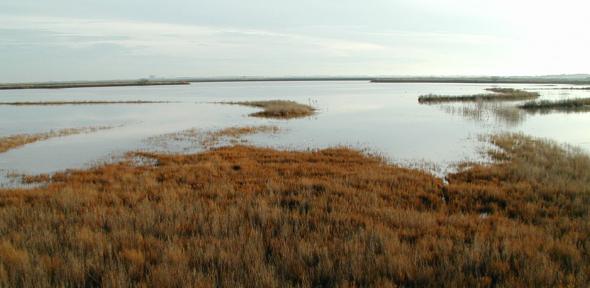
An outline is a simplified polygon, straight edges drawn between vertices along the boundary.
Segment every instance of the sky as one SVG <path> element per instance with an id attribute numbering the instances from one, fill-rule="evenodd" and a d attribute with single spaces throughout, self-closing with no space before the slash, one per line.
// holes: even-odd
<path id="1" fill-rule="evenodd" d="M 0 82 L 131 79 L 155 77 L 286 76 L 370 76 L 533 75 L 590 73 L 590 19 L 587 15 L 590 10 L 590 1 L 582 0 L 541 1 L 475 0 L 296 0 L 220 0 L 212 1 L 190 0 L 51 0 L 1 0 L 0 5 Z"/>

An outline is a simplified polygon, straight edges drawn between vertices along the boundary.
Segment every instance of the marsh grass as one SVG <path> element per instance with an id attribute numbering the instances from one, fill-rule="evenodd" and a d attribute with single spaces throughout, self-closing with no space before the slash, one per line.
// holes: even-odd
<path id="1" fill-rule="evenodd" d="M 534 112 L 548 112 L 553 111 L 576 112 L 581 112 L 590 111 L 590 98 L 574 98 L 576 99 L 571 99 L 552 101 L 545 100 L 543 101 L 534 101 L 528 102 L 522 105 L 518 106 L 521 109 Z"/>
<path id="2" fill-rule="evenodd" d="M 111 126 L 102 126 L 100 127 L 94 127 L 72 128 L 51 131 L 43 133 L 29 134 L 22 134 L 3 137 L 0 137 L 0 154 L 10 150 L 29 144 L 40 141 L 49 140 L 47 139 L 61 137 L 78 134 L 88 133 L 92 133 L 97 131 L 109 129 L 114 128 Z"/>
<path id="3" fill-rule="evenodd" d="M 288 119 L 305 117 L 313 115 L 316 111 L 316 109 L 309 105 L 301 104 L 293 101 L 283 100 L 271 100 L 267 101 L 255 101 L 233 102 L 221 102 L 224 104 L 240 105 L 259 108 L 263 109 L 263 111 L 250 114 L 250 116 L 255 117 L 282 119 Z"/>
<path id="4" fill-rule="evenodd" d="M 521 124 L 526 118 L 526 113 L 513 106 L 507 106 L 502 103 L 496 102 L 475 102 L 471 103 L 465 103 L 459 106 L 455 104 L 445 104 L 438 106 L 445 112 L 453 115 L 457 115 L 473 121 L 481 122 L 485 122 L 491 119 L 498 123 L 513 126 Z"/>
<path id="5" fill-rule="evenodd" d="M 489 88 L 485 90 L 495 93 L 468 95 L 459 96 L 439 95 L 432 94 L 424 95 L 419 97 L 419 103 L 427 104 L 431 104 L 451 102 L 477 102 L 500 101 L 517 101 L 537 99 L 541 95 L 537 92 L 533 92 L 510 88 Z"/>
<path id="6" fill-rule="evenodd" d="M 239 146 L 224 147 L 192 155 L 164 155 L 152 153 L 137 153 L 130 155 L 153 159 L 153 165 L 135 165 L 130 161 L 108 164 L 91 169 L 54 174 L 45 188 L 0 190 L 0 287 L 131 286 L 171 287 L 188 286 L 230 287 L 243 286 L 282 287 L 366 287 L 370 286 L 391 287 L 585 287 L 590 279 L 590 159 L 582 152 L 550 142 L 515 134 L 505 134 L 489 138 L 498 148 L 489 152 L 496 162 L 489 165 L 471 165 L 447 176 L 448 184 L 426 172 L 389 165 L 382 159 L 345 148 L 298 152 Z"/>
<path id="7" fill-rule="evenodd" d="M 169 103 L 173 103 L 168 101 L 147 101 L 135 100 L 133 101 L 52 101 L 26 102 L 28 101 L 22 102 L 0 102 L 0 105 L 15 106 L 43 106 L 64 105 L 95 105 L 118 104 L 150 104 Z"/>

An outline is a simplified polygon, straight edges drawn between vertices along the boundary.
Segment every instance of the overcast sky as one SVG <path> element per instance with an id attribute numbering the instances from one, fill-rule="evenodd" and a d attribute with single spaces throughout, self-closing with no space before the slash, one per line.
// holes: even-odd
<path id="1" fill-rule="evenodd" d="M 50 0 L 1 0 L 0 5 L 0 82 L 119 79 L 148 77 L 217 76 L 409 75 L 532 75 L 574 73 L 590 73 L 590 17 L 590 1 L 466 0 L 355 0 L 221 0 L 211 1 L 189 0 Z"/>

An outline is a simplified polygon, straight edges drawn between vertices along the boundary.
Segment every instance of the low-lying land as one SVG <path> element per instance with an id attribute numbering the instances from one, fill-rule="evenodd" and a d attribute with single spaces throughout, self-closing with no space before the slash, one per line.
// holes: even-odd
<path id="1" fill-rule="evenodd" d="M 590 98 L 578 98 L 574 99 L 570 99 L 554 101 L 534 101 L 528 102 L 517 107 L 529 111 L 537 112 L 548 111 L 569 111 L 573 112 L 580 111 L 590 111 Z"/>
<path id="2" fill-rule="evenodd" d="M 94 127 L 72 128 L 50 131 L 50 132 L 31 134 L 22 134 L 3 137 L 0 137 L 0 154 L 10 150 L 29 144 L 40 141 L 43 141 L 52 138 L 61 137 L 78 134 L 95 132 L 101 130 L 111 129 L 112 127 L 105 126 L 101 127 Z"/>
<path id="3" fill-rule="evenodd" d="M 482 94 L 453 96 L 447 95 L 437 95 L 433 94 L 425 95 L 419 97 L 419 103 L 426 103 L 424 104 L 433 103 L 462 102 L 498 101 L 517 101 L 537 99 L 541 95 L 537 92 L 532 92 L 510 88 L 489 88 L 485 90 L 495 93 Z"/>
<path id="4" fill-rule="evenodd" d="M 170 80 L 149 80 L 144 79 L 140 80 L 110 81 L 101 81 L 57 82 L 29 83 L 12 83 L 0 84 L 0 90 L 32 89 L 50 89 L 73 88 L 107 87 L 130 86 L 148 86 L 171 85 L 190 85 L 190 82 L 186 81 Z"/>
<path id="5" fill-rule="evenodd" d="M 370 81 L 374 83 L 454 83 L 477 84 L 561 84 L 584 85 L 590 84 L 590 75 L 557 75 L 555 76 L 540 76 L 500 77 L 496 76 L 476 77 L 398 77 L 378 78 Z"/>
<path id="6" fill-rule="evenodd" d="M 221 102 L 224 104 L 240 105 L 254 107 L 263 109 L 263 111 L 250 114 L 250 116 L 255 117 L 282 119 L 288 119 L 305 117 L 313 115 L 315 113 L 316 109 L 309 105 L 301 104 L 293 101 L 283 100 L 272 100 L 268 101 L 255 101 L 233 102 Z"/>
<path id="7" fill-rule="evenodd" d="M 44 106 L 65 105 L 95 105 L 118 104 L 149 104 L 168 103 L 172 103 L 168 101 L 150 101 L 134 100 L 132 101 L 36 101 L 4 102 L 0 102 L 0 105 L 17 106 Z"/>
<path id="8" fill-rule="evenodd" d="M 569 148 L 519 135 L 501 135 L 490 138 L 499 148 L 490 152 L 495 164 L 470 166 L 447 177 L 448 183 L 425 172 L 393 166 L 376 157 L 345 148 L 303 152 L 293 152 L 241 146 L 226 147 L 192 155 L 136 154 L 154 160 L 154 165 L 136 166 L 131 160 L 82 171 L 73 171 L 54 175 L 46 187 L 0 191 L 0 286 L 14 287 L 97 286 L 142 286 L 165 287 L 192 286 L 231 287 L 239 286 L 286 287 L 346 286 L 425 287 L 439 286 L 460 287 L 585 287 L 590 280 L 590 160 L 588 156 Z"/>

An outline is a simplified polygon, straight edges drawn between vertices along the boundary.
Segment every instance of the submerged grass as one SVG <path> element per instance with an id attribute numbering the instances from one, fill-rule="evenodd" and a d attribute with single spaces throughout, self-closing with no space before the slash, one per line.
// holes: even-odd
<path id="1" fill-rule="evenodd" d="M 309 105 L 301 104 L 293 101 L 283 100 L 271 100 L 269 101 L 255 101 L 233 102 L 223 102 L 223 104 L 227 104 L 240 105 L 254 107 L 263 109 L 263 111 L 251 114 L 249 116 L 258 117 L 280 119 L 286 119 L 299 118 L 313 115 L 315 113 L 316 109 Z"/>
<path id="2" fill-rule="evenodd" d="M 419 103 L 434 103 L 457 102 L 472 102 L 495 101 L 516 101 L 537 99 L 541 95 L 537 92 L 533 92 L 510 88 L 489 88 L 485 90 L 495 93 L 484 94 L 466 95 L 460 96 L 438 95 L 433 94 L 425 95 L 419 97 Z"/>
<path id="3" fill-rule="evenodd" d="M 496 164 L 471 166 L 447 177 L 448 184 L 430 174 L 387 164 L 381 158 L 368 156 L 345 147 L 305 152 L 292 152 L 242 146 L 225 147 L 193 155 L 137 154 L 154 160 L 155 165 L 135 166 L 131 161 L 105 165 L 93 169 L 56 174 L 46 187 L 24 190 L 0 190 L 0 286 L 143 286 L 166 287 L 191 286 L 229 287 L 240 286 L 285 287 L 347 286 L 418 287 L 495 287 L 550 286 L 585 287 L 590 279 L 590 158 L 579 151 L 517 134 L 490 137 L 498 149 L 490 152 Z"/>
<path id="4" fill-rule="evenodd" d="M 203 148 L 209 149 L 218 145 L 222 142 L 226 142 L 231 144 L 244 143 L 247 141 L 241 138 L 244 136 L 261 133 L 272 134 L 278 133 L 281 129 L 277 126 L 262 125 L 260 126 L 252 126 L 230 127 L 219 130 L 209 131 L 202 131 L 198 129 L 190 129 L 174 133 L 166 134 L 150 138 L 146 141 L 153 145 L 168 148 L 171 143 L 192 143 L 197 144 Z"/>
<path id="5" fill-rule="evenodd" d="M 590 111 L 590 98 L 578 98 L 574 99 L 570 99 L 554 101 L 531 101 L 519 106 L 519 108 L 529 111 L 537 112 L 550 111 L 564 111 L 568 112 L 570 111 L 574 112 L 581 111 Z"/>
<path id="6" fill-rule="evenodd" d="M 78 134 L 95 132 L 101 130 L 111 129 L 113 127 L 107 126 L 103 126 L 99 127 L 70 128 L 67 129 L 55 130 L 49 132 L 32 134 L 22 134 L 3 137 L 0 137 L 0 154 L 10 150 L 29 144 L 40 141 L 43 141 L 52 138 L 61 137 Z"/>

